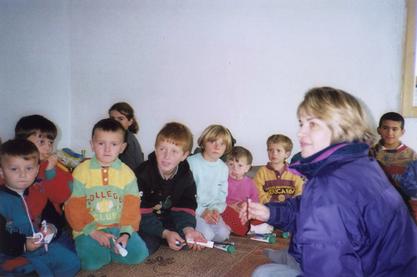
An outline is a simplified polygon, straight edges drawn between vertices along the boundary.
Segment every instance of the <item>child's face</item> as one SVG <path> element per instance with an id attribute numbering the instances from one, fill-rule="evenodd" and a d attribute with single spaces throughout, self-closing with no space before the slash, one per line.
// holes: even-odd
<path id="1" fill-rule="evenodd" d="M 301 113 L 299 119 L 300 128 L 299 126 L 298 136 L 299 140 L 301 149 L 301 156 L 304 158 L 308 157 L 322 150 L 331 145 L 332 137 L 332 133 L 330 129 L 327 125 L 325 121 L 312 116 Z"/>
<path id="2" fill-rule="evenodd" d="M 102 166 L 109 166 L 117 159 L 119 154 L 123 152 L 127 144 L 124 141 L 124 136 L 121 131 L 114 132 L 110 131 L 106 131 L 99 129 L 94 130 L 94 135 L 92 139 L 91 144 L 92 149 L 95 154 L 97 159 Z"/>
<path id="3" fill-rule="evenodd" d="M 5 155 L 1 160 L 0 175 L 4 180 L 7 187 L 16 192 L 21 193 L 33 183 L 38 173 L 39 168 L 39 164 L 38 159 L 33 159 L 25 160 L 24 158 L 16 156 L 9 156 Z"/>
<path id="4" fill-rule="evenodd" d="M 204 146 L 203 156 L 206 160 L 211 161 L 213 162 L 218 160 L 224 153 L 226 149 L 226 144 L 223 138 L 217 138 L 211 141 L 209 140 L 208 139 Z"/>
<path id="5" fill-rule="evenodd" d="M 189 153 L 188 151 L 184 152 L 182 147 L 175 144 L 166 140 L 164 140 L 159 142 L 155 149 L 155 152 L 157 161 L 157 165 L 160 172 L 165 177 L 170 177 L 180 162 L 185 160 Z"/>
<path id="6" fill-rule="evenodd" d="M 404 133 L 404 129 L 401 128 L 401 122 L 397 121 L 388 120 L 384 120 L 380 128 L 379 126 L 377 130 L 382 139 L 384 146 L 388 148 L 395 148 L 399 146 L 401 137 Z"/>
<path id="7" fill-rule="evenodd" d="M 243 178 L 250 168 L 250 166 L 248 163 L 246 158 L 243 157 L 239 159 L 231 159 L 227 161 L 227 165 L 229 169 L 229 176 L 234 179 L 239 180 L 243 179 Z"/>
<path id="8" fill-rule="evenodd" d="M 289 157 L 290 153 L 291 152 L 286 151 L 284 148 L 283 144 L 279 143 L 270 143 L 268 146 L 267 153 L 268 151 L 268 156 L 270 163 L 275 164 L 280 164 L 284 163 L 287 158 Z"/>
<path id="9" fill-rule="evenodd" d="M 42 133 L 38 131 L 36 133 L 31 135 L 26 139 L 28 140 L 35 144 L 40 154 L 40 160 L 42 161 L 47 160 L 50 155 L 52 154 L 53 150 L 53 148 L 54 140 L 50 140 L 45 133 Z"/>
<path id="10" fill-rule="evenodd" d="M 125 130 L 127 130 L 133 122 L 133 119 L 131 119 L 129 120 L 125 115 L 121 113 L 116 110 L 111 110 L 109 114 L 111 118 L 119 122 L 123 126 Z"/>

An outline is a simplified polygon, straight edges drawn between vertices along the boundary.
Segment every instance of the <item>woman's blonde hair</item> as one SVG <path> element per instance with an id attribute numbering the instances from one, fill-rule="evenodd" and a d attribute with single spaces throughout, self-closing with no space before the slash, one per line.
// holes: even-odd
<path id="1" fill-rule="evenodd" d="M 371 129 L 367 115 L 358 100 L 350 94 L 342 90 L 329 87 L 317 87 L 309 90 L 305 95 L 304 99 L 298 107 L 297 114 L 299 118 L 301 114 L 315 117 L 326 122 L 332 133 L 332 143 L 349 142 L 357 141 L 372 144 L 374 140 L 375 136 Z"/>
<path id="2" fill-rule="evenodd" d="M 211 125 L 206 128 L 198 139 L 198 144 L 199 146 L 202 150 L 204 153 L 204 148 L 205 144 L 209 141 L 214 141 L 220 138 L 224 139 L 223 140 L 226 145 L 226 149 L 224 154 L 228 154 L 232 149 L 232 137 L 230 131 L 225 127 L 221 125 Z"/>

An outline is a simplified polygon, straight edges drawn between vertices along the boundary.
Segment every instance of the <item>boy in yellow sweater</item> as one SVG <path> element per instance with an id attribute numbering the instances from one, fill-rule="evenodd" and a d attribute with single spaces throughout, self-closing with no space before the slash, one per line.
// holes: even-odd
<path id="1" fill-rule="evenodd" d="M 140 200 L 136 177 L 130 168 L 119 160 L 118 156 L 126 148 L 125 137 L 125 131 L 122 125 L 114 119 L 104 119 L 95 124 L 92 133 L 91 147 L 95 155 L 91 160 L 84 161 L 73 172 L 74 181 L 72 194 L 65 206 L 66 217 L 73 230 L 77 253 L 80 258 L 82 269 L 91 270 L 96 270 L 113 261 L 126 264 L 137 264 L 143 261 L 148 255 L 148 251 L 144 242 L 137 233 L 140 221 Z M 117 245 L 121 246 L 127 250 L 127 255 L 120 250 Z"/>
<path id="2" fill-rule="evenodd" d="M 270 202 L 283 202 L 287 199 L 301 194 L 304 181 L 300 176 L 296 175 L 288 170 L 288 165 L 286 160 L 291 154 L 293 145 L 291 140 L 286 135 L 276 134 L 270 136 L 267 141 L 267 149 L 269 161 L 266 165 L 261 167 L 257 172 L 254 178 L 254 180 L 258 189 L 260 203 L 264 204 Z"/>

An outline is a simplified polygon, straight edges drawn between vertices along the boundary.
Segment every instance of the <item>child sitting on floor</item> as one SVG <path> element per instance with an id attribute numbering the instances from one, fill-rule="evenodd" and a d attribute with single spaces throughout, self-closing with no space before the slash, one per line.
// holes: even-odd
<path id="1" fill-rule="evenodd" d="M 0 187 L 0 276 L 21 276 L 36 271 L 37 275 L 42 276 L 73 276 L 80 270 L 80 263 L 78 258 L 74 253 L 52 240 L 52 238 L 56 232 L 56 227 L 51 224 L 35 224 L 31 221 L 25 197 L 29 187 L 33 185 L 39 169 L 39 153 L 37 147 L 31 142 L 26 140 L 19 139 L 8 141 L 1 145 L 0 156 L 0 175 L 3 179 L 6 185 Z"/>
<path id="2" fill-rule="evenodd" d="M 277 202 L 282 203 L 287 199 L 301 194 L 304 181 L 301 177 L 288 170 L 288 165 L 287 160 L 291 154 L 293 145 L 291 139 L 284 135 L 280 134 L 273 134 L 267 140 L 267 150 L 269 161 L 266 165 L 261 167 L 257 172 L 254 178 L 254 180 L 258 189 L 260 203 L 265 204 L 269 202 Z M 273 231 L 273 227 L 267 224 L 262 224 L 256 225 L 252 223 L 251 231 L 255 233 L 265 233 Z"/>
<path id="3" fill-rule="evenodd" d="M 252 179 L 245 175 L 250 170 L 253 158 L 249 150 L 240 146 L 235 146 L 227 157 L 227 164 L 229 169 L 228 186 L 228 192 L 226 200 L 227 206 L 225 210 L 222 214 L 223 221 L 231 228 L 232 233 L 242 236 L 246 235 L 249 230 L 249 223 L 243 224 L 240 222 L 239 213 L 241 203 L 250 199 L 254 202 L 259 202 L 257 189 Z"/>
<path id="4" fill-rule="evenodd" d="M 109 118 L 97 122 L 93 128 L 91 146 L 95 155 L 91 160 L 87 160 L 80 164 L 73 172 L 74 181 L 72 194 L 65 206 L 67 220 L 72 227 L 77 253 L 81 260 L 81 268 L 88 270 L 96 270 L 113 261 L 126 264 L 139 264 L 148 256 L 148 251 L 144 242 L 137 233 L 140 221 L 140 200 L 138 188 L 135 176 L 131 169 L 119 160 L 118 155 L 126 148 L 125 137 L 125 131 L 122 125 L 115 120 Z M 117 249 L 117 243 L 128 251 L 126 257 Z"/>
<path id="5" fill-rule="evenodd" d="M 228 187 L 227 181 L 228 175 L 228 168 L 220 158 L 225 153 L 231 152 L 232 139 L 228 129 L 220 125 L 209 125 L 198 139 L 198 144 L 202 151 L 201 153 L 194 154 L 187 159 L 194 177 L 197 188 L 197 202 L 196 219 L 197 223 L 196 228 L 208 241 L 222 242 L 229 238 L 230 232 L 229 228 L 224 222 L 220 214 L 226 209 L 226 199 Z"/>
<path id="6" fill-rule="evenodd" d="M 192 148 L 193 138 L 191 132 L 185 125 L 176 122 L 172 122 L 165 125 L 159 132 L 156 138 L 155 147 L 155 151 L 149 155 L 148 160 L 143 163 L 135 172 L 138 180 L 139 189 L 143 193 L 142 197 L 141 206 L 142 217 L 139 233 L 144 240 L 151 255 L 159 248 L 162 240 L 165 240 L 170 248 L 174 250 L 180 250 L 185 244 L 185 240 L 201 241 L 206 242 L 201 233 L 195 230 L 196 223 L 195 214 L 195 209 L 197 208 L 196 195 L 196 187 L 191 170 L 186 159 Z M 201 247 L 195 244 L 189 244 L 188 246 L 194 249 L 200 249 Z"/>
<path id="7" fill-rule="evenodd" d="M 64 202 L 68 199 L 71 193 L 70 188 L 72 181 L 72 176 L 69 170 L 63 164 L 59 162 L 57 156 L 54 152 L 54 142 L 57 136 L 57 129 L 54 123 L 43 116 L 34 114 L 20 118 L 15 127 L 15 137 L 19 139 L 25 139 L 30 141 L 36 145 L 40 154 L 40 166 L 37 181 L 34 185 L 29 188 L 29 192 L 27 196 L 28 207 L 32 218 L 38 226 L 41 218 L 55 225 L 59 230 L 56 240 L 69 249 L 74 251 L 74 244 L 71 236 L 71 232 L 67 225 L 62 207 Z"/>

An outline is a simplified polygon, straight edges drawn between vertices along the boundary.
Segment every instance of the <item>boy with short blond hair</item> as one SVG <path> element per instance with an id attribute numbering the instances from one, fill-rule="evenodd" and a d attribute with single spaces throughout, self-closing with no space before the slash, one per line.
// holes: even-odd
<path id="1" fill-rule="evenodd" d="M 29 187 L 33 186 L 39 169 L 39 153 L 37 148 L 31 141 L 20 139 L 10 140 L 1 145 L 0 156 L 0 175 L 5 182 L 4 186 L 0 186 L 0 276 L 22 276 L 26 274 L 30 274 L 35 271 L 40 276 L 73 276 L 79 271 L 80 265 L 79 259 L 74 253 L 52 240 L 56 230 L 55 226 L 45 222 L 43 225 L 34 223 L 30 218 L 25 197 Z"/>
<path id="2" fill-rule="evenodd" d="M 135 171 L 138 181 L 140 191 L 143 193 L 141 205 L 142 219 L 139 233 L 146 243 L 149 251 L 152 255 L 160 246 L 164 239 L 170 248 L 177 251 L 181 249 L 185 244 L 185 240 L 201 241 L 205 241 L 204 237 L 199 232 L 195 230 L 196 223 L 195 214 L 195 210 L 197 206 L 196 197 L 196 187 L 192 173 L 186 159 L 192 149 L 193 139 L 191 132 L 185 125 L 175 122 L 169 122 L 159 132 L 156 138 L 155 145 L 155 151 L 149 155 L 148 160 L 141 164 Z M 195 250 L 201 248 L 194 244 L 187 245 Z"/>
<path id="3" fill-rule="evenodd" d="M 137 264 L 143 261 L 149 255 L 145 244 L 137 233 L 140 221 L 140 198 L 135 175 L 129 167 L 118 159 L 118 155 L 126 148 L 125 137 L 125 131 L 122 125 L 115 120 L 110 118 L 101 120 L 93 126 L 91 146 L 95 155 L 92 159 L 82 162 L 73 172 L 74 181 L 72 195 L 65 205 L 66 217 L 73 230 L 77 253 L 81 260 L 81 268 L 88 270 L 96 270 L 113 261 L 126 264 Z M 117 247 L 117 243 L 127 250 L 127 255 L 123 256 Z"/>
<path id="4" fill-rule="evenodd" d="M 266 165 L 261 167 L 257 172 L 254 179 L 258 189 L 260 203 L 277 202 L 283 202 L 287 199 L 301 194 L 304 181 L 300 176 L 296 175 L 288 170 L 288 165 L 286 160 L 291 154 L 293 145 L 291 139 L 284 135 L 280 134 L 274 134 L 269 137 L 267 141 L 267 149 L 269 161 Z"/>

